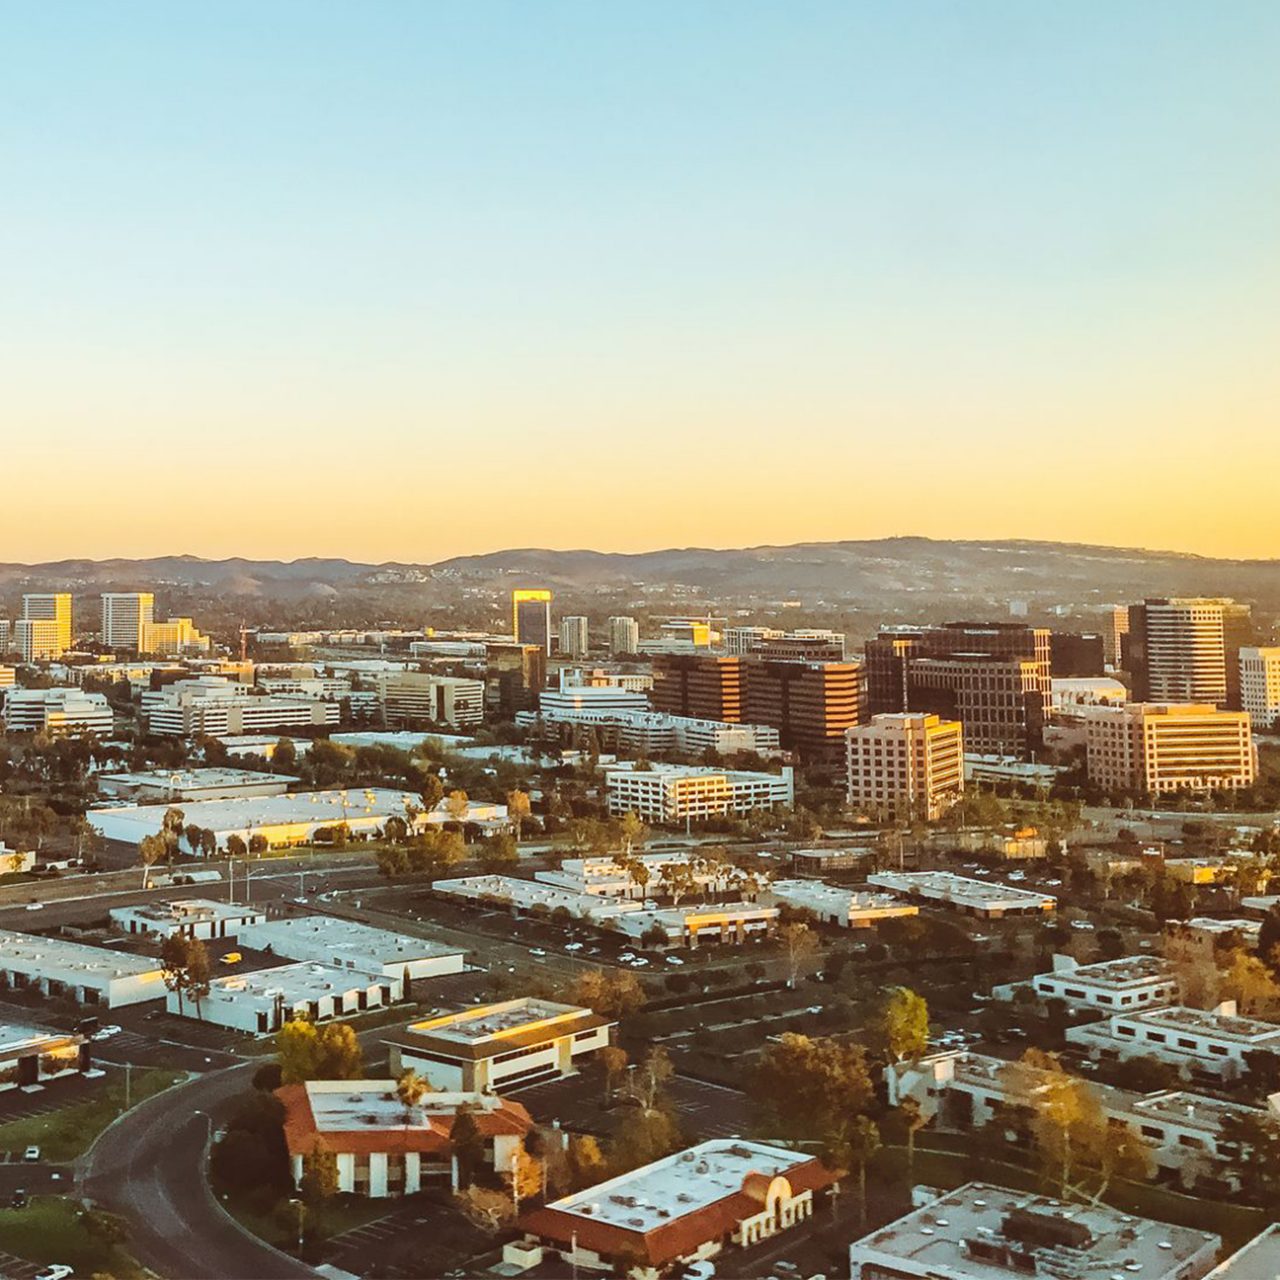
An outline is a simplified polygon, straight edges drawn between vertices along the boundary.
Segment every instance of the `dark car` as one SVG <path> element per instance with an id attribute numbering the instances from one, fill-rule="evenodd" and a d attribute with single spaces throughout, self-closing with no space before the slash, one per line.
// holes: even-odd
<path id="1" fill-rule="evenodd" d="M 20 1188 L 14 1190 L 11 1196 L 10 1205 L 12 1209 L 21 1209 L 26 1207 L 28 1203 L 28 1196 L 25 1189 Z"/>

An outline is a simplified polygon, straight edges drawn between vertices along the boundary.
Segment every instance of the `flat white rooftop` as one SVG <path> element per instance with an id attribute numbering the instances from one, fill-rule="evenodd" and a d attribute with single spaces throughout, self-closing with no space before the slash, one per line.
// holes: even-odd
<path id="1" fill-rule="evenodd" d="M 1181 1006 L 1172 1006 L 1114 1015 L 1117 1019 L 1175 1031 L 1179 1031 L 1252 1046 L 1262 1042 L 1280 1040 L 1280 1025 L 1260 1020 L 1233 1015 L 1218 1014 L 1213 1011 Z M 1094 1028 L 1100 1024 L 1086 1024 Z"/>
<path id="2" fill-rule="evenodd" d="M 298 777 L 224 767 L 203 767 L 184 770 L 166 770 L 160 769 L 131 772 L 114 772 L 97 774 L 98 781 L 121 786 L 155 789 L 167 788 L 176 791 L 206 789 L 225 786 L 286 784 L 299 781 Z"/>
<path id="3" fill-rule="evenodd" d="M 311 952 L 320 947 L 331 954 L 335 962 L 386 963 L 465 954 L 465 948 L 393 932 L 358 922 L 320 915 L 272 920 L 247 927 L 241 936 L 245 944 L 257 950 L 270 950 L 281 956 L 290 956 L 295 949 L 307 952 L 299 959 L 312 959 Z"/>
<path id="4" fill-rule="evenodd" d="M 868 884 L 910 894 L 919 894 L 938 901 L 991 909 L 1007 906 L 1025 907 L 1037 905 L 1049 909 L 1056 908 L 1057 900 L 1051 895 L 994 882 L 989 883 L 943 871 L 900 872 L 883 871 L 868 876 Z"/>
<path id="5" fill-rule="evenodd" d="M 1225 1260 L 1209 1274 L 1208 1280 L 1269 1280 L 1280 1275 L 1280 1223 L 1273 1223 Z"/>
<path id="6" fill-rule="evenodd" d="M 42 937 L 4 930 L 0 930 L 0 969 L 15 966 L 24 972 L 52 975 L 70 973 L 108 978 L 138 977 L 159 973 L 159 966 L 156 960 L 63 939 Z"/>
<path id="7" fill-rule="evenodd" d="M 708 1141 L 548 1204 L 549 1208 L 593 1222 L 602 1222 L 625 1230 L 646 1232 L 692 1214 L 741 1191 L 745 1177 L 753 1173 L 774 1177 L 810 1160 L 805 1153 L 743 1140 L 723 1139 Z"/>
<path id="8" fill-rule="evenodd" d="M 185 822 L 218 832 L 314 823 L 331 823 L 404 815 L 407 803 L 420 811 L 422 799 L 416 793 L 380 788 L 353 788 L 348 790 L 313 791 L 288 795 L 193 801 L 182 806 Z M 101 808 L 89 811 L 90 820 L 105 816 L 154 828 L 156 820 L 156 805 Z"/>
<path id="9" fill-rule="evenodd" d="M 427 1034 L 437 1039 L 472 1045 L 506 1037 L 515 1032 L 545 1027 L 549 1037 L 559 1034 L 557 1023 L 573 1023 L 592 1014 L 590 1010 L 578 1006 L 556 1003 L 531 997 L 465 1009 L 453 1015 L 410 1024 L 407 1033 Z"/>
<path id="10" fill-rule="evenodd" d="M 770 893 L 794 906 L 806 906 L 816 910 L 853 914 L 878 912 L 895 915 L 909 915 L 918 913 L 917 907 L 888 892 L 871 892 L 810 880 L 776 880 L 768 886 Z"/>
<path id="11" fill-rule="evenodd" d="M 1103 1206 L 1067 1204 L 1043 1196 L 970 1182 L 853 1243 L 851 1257 L 864 1262 L 879 1255 L 891 1266 L 894 1259 L 911 1265 L 913 1274 L 947 1280 L 1007 1280 L 1018 1274 L 1110 1280 L 1114 1277 L 1166 1280 L 1178 1275 L 1198 1276 L 1204 1271 L 1184 1267 L 1211 1261 L 1221 1242 L 1217 1235 L 1117 1212 Z M 1011 1266 L 1012 1254 L 1036 1259 L 1036 1263 L 1020 1267 Z"/>
<path id="12" fill-rule="evenodd" d="M 205 921 L 241 919 L 245 917 L 265 914 L 262 908 L 202 899 L 182 899 L 165 902 L 161 901 L 111 909 L 112 918 L 131 918 L 154 922 L 161 925 L 192 924 Z"/>
<path id="13" fill-rule="evenodd" d="M 317 1130 L 321 1132 L 357 1131 L 430 1127 L 433 1119 L 442 1116 L 452 1116 L 462 1107 L 481 1112 L 495 1111 L 510 1104 L 498 1095 L 475 1092 L 428 1092 L 410 1108 L 398 1098 L 395 1080 L 376 1080 L 312 1081 L 306 1083 L 307 1098 Z"/>
<path id="14" fill-rule="evenodd" d="M 1173 975 L 1170 966 L 1160 957 L 1143 955 L 1123 957 L 1113 960 L 1056 969 L 1052 972 L 1036 975 L 1036 979 L 1055 979 L 1106 991 L 1121 991 L 1171 979 Z"/>
<path id="15" fill-rule="evenodd" d="M 0 1023 L 0 1059 L 14 1055 L 34 1052 L 47 1045 L 64 1041 L 69 1038 L 67 1034 L 23 1024 Z"/>
<path id="16" fill-rule="evenodd" d="M 366 971 L 358 973 L 316 963 L 298 962 L 270 969 L 233 975 L 213 980 L 208 1000 L 228 1002 L 283 999 L 287 1005 L 339 995 L 354 990 L 369 988 L 379 982 L 379 977 Z"/>

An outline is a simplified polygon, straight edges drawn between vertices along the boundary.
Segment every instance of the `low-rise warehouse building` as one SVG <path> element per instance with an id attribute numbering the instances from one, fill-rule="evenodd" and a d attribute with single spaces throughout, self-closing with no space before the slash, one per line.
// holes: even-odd
<path id="1" fill-rule="evenodd" d="M 300 962 L 213 980 L 208 994 L 197 1002 L 177 991 L 167 993 L 167 1011 L 251 1034 L 268 1034 L 277 1031 L 285 1022 L 299 1018 L 320 1022 L 392 1004 L 403 998 L 403 984 L 398 977 L 346 971 L 324 965 Z"/>
<path id="2" fill-rule="evenodd" d="M 1093 1060 L 1127 1060 L 1141 1057 L 1177 1067 L 1186 1078 L 1201 1075 L 1233 1080 L 1247 1072 L 1249 1056 L 1261 1052 L 1280 1058 L 1280 1025 L 1237 1016 L 1235 1001 L 1225 1001 L 1213 1010 L 1173 1006 L 1115 1015 L 1101 1022 L 1071 1027 L 1066 1032 L 1066 1041 L 1088 1051 Z"/>
<path id="3" fill-rule="evenodd" d="M 793 907 L 813 911 L 819 921 L 849 928 L 867 928 L 884 919 L 905 917 L 918 915 L 919 907 L 889 893 L 870 892 L 807 880 L 775 880 L 769 886 L 768 891 L 775 900 Z"/>
<path id="4" fill-rule="evenodd" d="M 219 849 L 225 849 L 229 836 L 238 835 L 247 845 L 254 835 L 265 840 L 270 847 L 283 847 L 308 843 L 342 825 L 358 840 L 375 836 L 392 816 L 405 821 L 413 813 L 416 829 L 448 824 L 453 818 L 443 807 L 429 814 L 421 813 L 421 798 L 417 793 L 383 788 L 352 788 L 240 799 L 195 801 L 182 806 L 184 825 L 213 831 Z M 105 838 L 133 845 L 161 830 L 164 808 L 157 805 L 89 809 L 87 819 Z M 506 806 L 472 802 L 463 821 L 487 831 L 504 829 L 508 824 Z"/>
<path id="5" fill-rule="evenodd" d="M 163 938 L 177 934 L 187 937 L 207 940 L 238 936 L 245 927 L 266 921 L 266 911 L 253 906 L 200 899 L 185 899 L 111 908 L 108 915 L 115 926 L 128 935 L 154 934 Z"/>
<path id="6" fill-rule="evenodd" d="M 137 800 L 141 803 L 162 803 L 171 804 L 206 800 L 237 799 L 286 794 L 289 785 L 299 781 L 298 777 L 230 768 L 213 767 L 179 770 L 151 770 L 135 772 L 101 773 L 96 776 L 97 787 L 104 796 Z"/>
<path id="7" fill-rule="evenodd" d="M 285 1109 L 284 1132 L 295 1186 L 301 1186 L 307 1157 L 320 1150 L 336 1156 L 338 1192 L 377 1198 L 411 1195 L 435 1185 L 458 1189 L 459 1181 L 452 1136 L 453 1125 L 464 1111 L 471 1116 L 483 1145 L 485 1165 L 496 1175 L 509 1174 L 525 1135 L 533 1129 L 533 1120 L 522 1104 L 490 1094 L 471 1092 L 428 1092 L 414 1102 L 401 1099 L 395 1080 L 312 1081 L 284 1086 L 275 1092 Z"/>
<path id="8" fill-rule="evenodd" d="M 156 960 L 66 940 L 0 930 L 0 985 L 18 988 L 34 988 L 49 996 L 68 996 L 80 1003 L 114 1008 L 161 998 L 164 994 L 163 975 Z"/>
<path id="9" fill-rule="evenodd" d="M 524 1245 L 508 1246 L 507 1260 L 537 1265 L 544 1251 L 553 1252 L 571 1267 L 646 1278 L 659 1277 L 682 1266 L 717 1257 L 731 1247 L 748 1248 L 813 1218 L 817 1197 L 837 1183 L 837 1175 L 820 1162 L 797 1151 L 739 1139 L 718 1139 L 676 1153 L 526 1213 L 517 1224 L 526 1236 Z"/>
<path id="10" fill-rule="evenodd" d="M 465 968 L 465 949 L 330 916 L 318 915 L 258 921 L 244 928 L 238 936 L 243 945 L 292 960 L 329 965 L 336 969 L 353 970 L 415 980 L 461 973 Z"/>
<path id="11" fill-rule="evenodd" d="M 849 1248 L 851 1280 L 1008 1280 L 1012 1276 L 1090 1276 L 1106 1280 L 1132 1273 L 1146 1280 L 1198 1280 L 1210 1272 L 1221 1244 L 1220 1237 L 1204 1231 L 1141 1218 L 1096 1204 L 1068 1204 L 1040 1195 L 971 1182 L 937 1198 L 855 1242 Z"/>
<path id="12" fill-rule="evenodd" d="M 704 905 L 681 904 L 667 909 L 625 898 L 577 892 L 549 884 L 498 875 L 483 875 L 435 882 L 435 892 L 476 902 L 507 906 L 521 913 L 550 914 L 563 910 L 569 917 L 640 940 L 649 931 L 660 928 L 667 936 L 667 945 L 696 945 L 703 941 L 740 942 L 747 936 L 769 930 L 778 917 L 778 908 L 746 902 L 733 902 Z"/>
<path id="13" fill-rule="evenodd" d="M 905 896 L 981 917 L 996 919 L 1020 915 L 1042 915 L 1054 912 L 1057 906 L 1056 897 L 1038 892 L 961 876 L 945 871 L 922 871 L 918 872 L 880 871 L 868 876 L 867 883 Z"/>
<path id="14" fill-rule="evenodd" d="M 608 1044 L 615 1021 L 580 1007 L 528 997 L 475 1007 L 410 1024 L 388 1042 L 392 1075 L 412 1069 L 438 1090 L 493 1091 L 536 1080 L 574 1075 L 583 1061 Z"/>
<path id="15" fill-rule="evenodd" d="M 20 1088 L 29 1089 L 51 1080 L 77 1073 L 88 1068 L 90 1060 L 85 1038 L 79 1034 L 54 1032 L 32 1026 L 0 1023 L 0 1091 Z"/>

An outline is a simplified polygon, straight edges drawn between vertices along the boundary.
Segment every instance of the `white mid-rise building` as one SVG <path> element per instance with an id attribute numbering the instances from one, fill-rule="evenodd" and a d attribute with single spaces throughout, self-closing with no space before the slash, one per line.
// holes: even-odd
<path id="1" fill-rule="evenodd" d="M 5 726 L 11 732 L 64 733 L 90 733 L 106 736 L 112 732 L 114 721 L 111 706 L 104 694 L 85 692 L 77 688 L 57 687 L 42 689 L 11 688 L 6 691 L 3 702 Z"/>
<path id="2" fill-rule="evenodd" d="M 615 616 L 608 620 L 609 646 L 611 654 L 626 655 L 637 654 L 639 647 L 639 627 L 635 618 L 627 616 Z"/>
<path id="3" fill-rule="evenodd" d="M 143 652 L 145 647 L 146 628 L 154 622 L 154 594 L 147 592 L 103 593 L 101 597 L 102 616 L 100 638 L 103 646 L 135 652 Z"/>
<path id="4" fill-rule="evenodd" d="M 1213 1010 L 1174 1006 L 1113 1015 L 1104 1021 L 1071 1027 L 1066 1032 L 1067 1041 L 1087 1051 L 1094 1060 L 1127 1060 L 1141 1057 L 1178 1067 L 1185 1078 L 1208 1076 L 1234 1080 L 1247 1073 L 1249 1055 L 1262 1052 L 1280 1059 L 1280 1025 L 1237 1015 L 1235 1001 L 1225 1001 Z"/>
<path id="5" fill-rule="evenodd" d="M 1250 716 L 1255 731 L 1271 732 L 1280 716 L 1280 647 L 1241 647 L 1239 654 L 1241 706 Z"/>
<path id="6" fill-rule="evenodd" d="M 961 723 L 922 713 L 893 713 L 874 716 L 869 724 L 854 726 L 846 731 L 848 802 L 852 808 L 889 820 L 936 821 L 961 798 L 964 787 L 964 755 Z"/>
<path id="7" fill-rule="evenodd" d="M 72 598 L 70 593 L 53 593 L 29 593 L 23 595 L 23 611 L 15 629 L 18 646 L 25 662 L 57 659 L 72 647 Z"/>
<path id="8" fill-rule="evenodd" d="M 1034 976 L 1029 986 L 1041 1000 L 1062 999 L 1070 1008 L 1112 1011 L 1133 1010 L 1175 1004 L 1179 994 L 1177 979 L 1170 965 L 1156 956 L 1133 956 L 1083 965 L 1070 956 L 1054 955 L 1054 970 Z M 993 990 L 998 997 L 1010 998 L 1021 984 L 1010 984 Z"/>
<path id="9" fill-rule="evenodd" d="M 483 722 L 485 687 L 482 680 L 437 675 L 420 672 L 381 673 L 376 679 L 377 697 L 389 725 L 437 724 L 457 728 L 475 727 Z"/>
<path id="10" fill-rule="evenodd" d="M 560 623 L 560 652 L 565 656 L 576 659 L 585 656 L 589 647 L 589 636 L 588 619 L 584 616 L 563 616 Z"/>
<path id="11" fill-rule="evenodd" d="M 191 737 L 204 736 L 242 735 L 292 727 L 338 725 L 341 709 L 337 702 L 283 695 L 256 695 L 249 686 L 224 676 L 210 675 L 176 682 L 161 689 L 143 693 L 142 708 L 150 732 L 158 735 Z"/>
<path id="12" fill-rule="evenodd" d="M 743 816 L 757 809 L 766 810 L 794 805 L 794 770 L 786 766 L 778 773 L 726 770 L 705 767 L 658 764 L 645 769 L 613 767 L 605 775 L 607 802 L 610 814 L 621 815 L 632 812 L 648 823 L 678 824 L 725 816 Z"/>

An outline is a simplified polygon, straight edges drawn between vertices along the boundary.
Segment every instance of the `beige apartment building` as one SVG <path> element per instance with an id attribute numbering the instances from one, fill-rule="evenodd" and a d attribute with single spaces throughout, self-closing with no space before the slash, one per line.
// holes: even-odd
<path id="1" fill-rule="evenodd" d="M 957 721 L 945 720 L 933 714 L 907 712 L 875 715 L 869 724 L 853 727 L 846 732 L 848 797 L 850 806 L 891 819 L 908 818 L 935 821 L 961 797 L 964 783 L 962 725 Z"/>
<path id="2" fill-rule="evenodd" d="M 1088 772 L 1090 780 L 1103 788 L 1157 795 L 1186 790 L 1238 789 L 1253 784 L 1256 768 L 1249 714 L 1237 711 L 1221 711 L 1209 704 L 1132 703 L 1119 708 L 1093 708 L 1086 719 Z"/>

